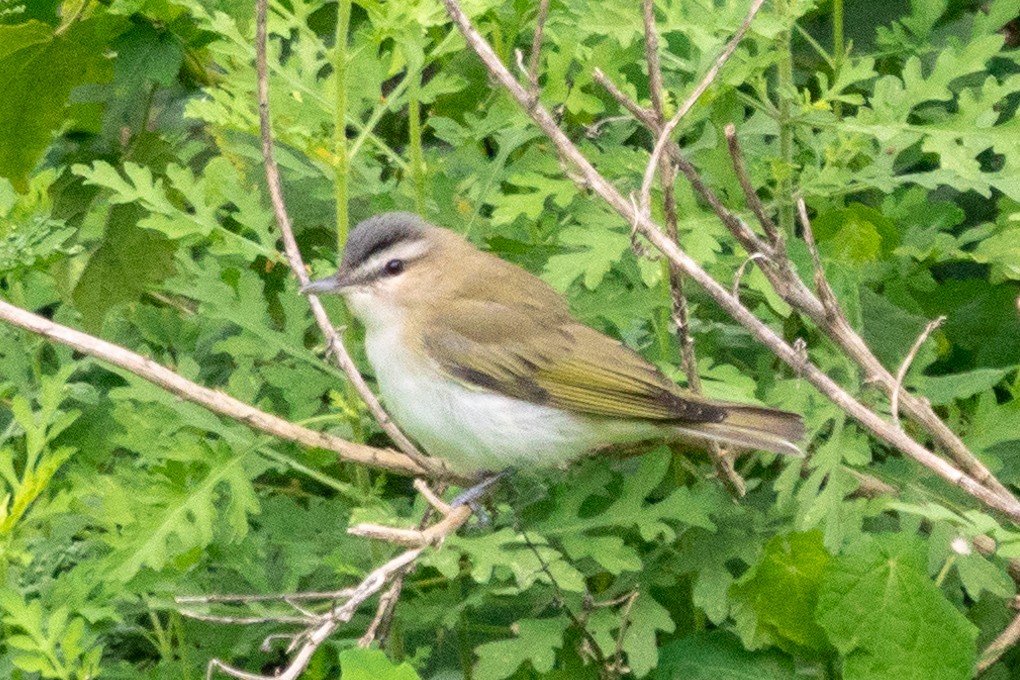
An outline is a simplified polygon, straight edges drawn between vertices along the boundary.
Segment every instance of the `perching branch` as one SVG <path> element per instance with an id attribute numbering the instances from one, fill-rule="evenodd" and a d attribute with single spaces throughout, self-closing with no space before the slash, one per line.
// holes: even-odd
<path id="1" fill-rule="evenodd" d="M 595 169 L 593 165 L 563 132 L 545 107 L 532 99 L 474 27 L 457 0 L 442 0 L 448 13 L 469 45 L 476 53 L 492 76 L 547 135 L 561 156 L 574 165 L 584 182 L 686 274 L 695 281 L 733 318 L 746 328 L 778 357 L 874 435 L 988 506 L 1004 513 L 1020 524 L 1020 502 L 1008 492 L 1003 493 L 998 482 L 990 483 L 988 476 L 975 476 L 956 467 L 918 443 L 857 400 L 755 316 L 686 253 L 670 240 L 644 209 L 638 209 Z M 669 141 L 669 134 L 659 133 L 656 146 L 661 154 Z M 858 340 L 865 352 L 871 354 L 849 326 L 844 332 Z M 751 231 L 734 217 L 738 229 Z M 921 401 L 911 395 L 908 400 L 915 405 Z M 681 164 L 681 170 L 691 177 Z M 728 48 L 736 48 L 730 41 Z M 752 10 L 761 3 L 756 1 Z M 655 166 L 650 163 L 653 175 Z"/>

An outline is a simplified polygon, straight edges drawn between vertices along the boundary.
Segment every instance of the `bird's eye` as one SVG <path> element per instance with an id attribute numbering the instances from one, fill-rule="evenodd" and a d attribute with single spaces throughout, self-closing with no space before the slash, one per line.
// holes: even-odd
<path id="1" fill-rule="evenodd" d="M 391 259 L 384 266 L 384 271 L 387 275 L 392 276 L 398 275 L 404 271 L 404 261 L 400 259 Z"/>

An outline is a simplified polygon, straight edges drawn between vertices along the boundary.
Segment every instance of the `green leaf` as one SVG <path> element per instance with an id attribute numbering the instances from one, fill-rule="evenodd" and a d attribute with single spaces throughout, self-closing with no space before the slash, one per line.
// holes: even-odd
<path id="1" fill-rule="evenodd" d="M 791 650 L 824 651 L 830 647 L 825 632 L 815 620 L 815 611 L 824 574 L 831 558 L 823 546 L 822 531 L 789 534 L 775 537 L 767 543 L 761 559 L 731 590 L 732 597 L 750 607 L 756 614 L 758 627 L 766 632 L 782 646 Z"/>
<path id="2" fill-rule="evenodd" d="M 670 616 L 669 612 L 649 594 L 643 594 L 636 599 L 628 615 L 630 624 L 623 639 L 622 649 L 627 654 L 627 662 L 635 677 L 643 677 L 659 664 L 658 636 L 660 632 L 671 633 L 676 629 L 676 625 Z"/>
<path id="3" fill-rule="evenodd" d="M 973 553 L 959 556 L 955 563 L 961 582 L 969 597 L 976 601 L 985 590 L 998 598 L 1009 598 L 1016 594 L 1016 586 L 1006 571 L 998 565 L 993 563 L 980 554 Z"/>
<path id="4" fill-rule="evenodd" d="M 91 257 L 74 289 L 73 296 L 76 305 L 82 316 L 82 324 L 86 329 L 94 331 L 100 329 L 107 314 L 116 305 L 137 301 L 153 285 L 163 280 L 173 272 L 173 259 L 177 246 L 163 236 L 138 227 L 137 222 L 140 210 L 131 205 L 112 210 L 104 241 Z"/>
<path id="5" fill-rule="evenodd" d="M 576 225 L 562 230 L 560 238 L 561 244 L 571 249 L 570 252 L 551 256 L 546 266 L 544 277 L 548 283 L 559 290 L 564 291 L 579 277 L 583 277 L 582 282 L 587 289 L 597 288 L 613 265 L 619 261 L 630 246 L 630 239 L 628 235 L 620 231 L 598 228 L 594 225 Z"/>
<path id="6" fill-rule="evenodd" d="M 924 545 L 916 539 L 906 536 L 883 535 L 865 537 L 848 548 L 846 553 L 835 558 L 823 582 L 818 598 L 817 617 L 832 643 L 844 657 L 844 677 L 848 680 L 876 680 L 893 677 L 905 680 L 963 680 L 972 676 L 976 655 L 975 641 L 977 630 L 944 596 L 925 573 Z"/>
<path id="7" fill-rule="evenodd" d="M 723 631 L 713 631 L 683 638 L 665 645 L 659 652 L 660 664 L 655 678 L 662 680 L 794 680 L 799 677 L 791 657 L 772 651 L 750 652 L 743 648 L 739 640 L 731 634 Z"/>
<path id="8" fill-rule="evenodd" d="M 555 659 L 555 650 L 562 646 L 562 636 L 570 622 L 565 617 L 542 619 L 523 619 L 514 624 L 516 636 L 514 639 L 490 642 L 479 645 L 475 650 L 478 661 L 471 676 L 476 680 L 500 680 L 513 674 L 523 664 L 528 661 L 537 673 L 546 673 L 552 670 Z"/>
<path id="9" fill-rule="evenodd" d="M 1001 369 L 985 368 L 958 374 L 939 376 L 921 376 L 914 381 L 919 393 L 934 405 L 939 406 L 951 404 L 955 400 L 968 398 L 976 394 L 989 390 L 999 383 L 1012 370 L 1007 368 Z"/>
<path id="10" fill-rule="evenodd" d="M 50 142 L 52 134 L 64 122 L 66 105 L 73 89 L 83 83 L 100 82 L 110 77 L 110 67 L 106 49 L 110 40 L 126 26 L 122 19 L 99 15 L 71 23 L 68 29 L 58 35 L 49 26 L 33 20 L 19 25 L 0 25 L 0 92 L 0 129 L 6 131 L 0 137 L 0 176 L 7 177 L 19 191 L 27 190 L 29 174 Z"/>
<path id="11" fill-rule="evenodd" d="M 420 677 L 411 665 L 406 662 L 395 664 L 381 650 L 356 648 L 342 651 L 338 656 L 344 680 L 419 680 Z"/>
<path id="12" fill-rule="evenodd" d="M 859 204 L 851 204 L 848 208 L 822 213 L 812 223 L 812 228 L 819 245 L 819 249 L 827 258 L 837 262 L 865 263 L 889 254 L 899 243 L 900 237 L 892 222 L 875 209 Z"/>

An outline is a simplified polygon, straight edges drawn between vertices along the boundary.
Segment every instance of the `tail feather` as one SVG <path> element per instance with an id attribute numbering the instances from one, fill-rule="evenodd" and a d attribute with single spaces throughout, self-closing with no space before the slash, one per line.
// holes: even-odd
<path id="1" fill-rule="evenodd" d="M 742 448 L 765 450 L 780 454 L 800 457 L 804 455 L 798 445 L 804 435 L 804 426 L 800 416 L 789 412 L 760 407 L 732 404 L 726 404 L 727 417 L 719 423 L 702 423 L 678 426 L 677 431 L 683 438 L 690 438 L 700 441 L 714 441 Z"/>

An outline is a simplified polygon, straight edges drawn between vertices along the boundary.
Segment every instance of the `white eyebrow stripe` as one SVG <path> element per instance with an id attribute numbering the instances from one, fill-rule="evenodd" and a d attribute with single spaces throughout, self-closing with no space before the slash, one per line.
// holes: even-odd
<path id="1" fill-rule="evenodd" d="M 387 262 L 394 259 L 398 259 L 408 262 L 422 257 L 428 250 L 428 245 L 424 239 L 416 239 L 411 241 L 401 241 L 377 253 L 357 267 L 356 274 L 357 278 L 373 279 L 377 277 L 383 266 Z"/>

